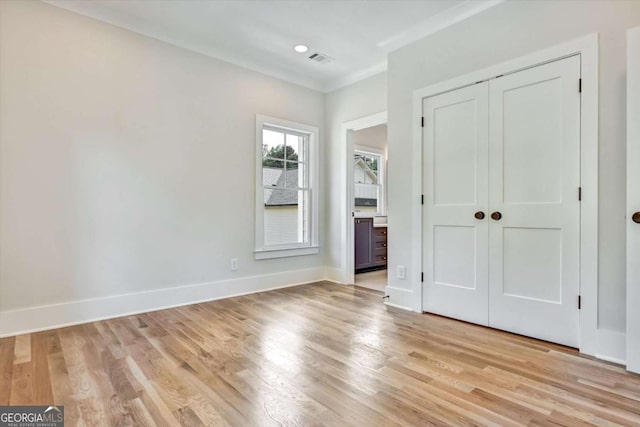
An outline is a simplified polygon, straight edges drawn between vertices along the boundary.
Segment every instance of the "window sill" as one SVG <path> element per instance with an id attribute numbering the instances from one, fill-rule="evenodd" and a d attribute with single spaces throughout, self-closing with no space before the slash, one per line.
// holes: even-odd
<path id="1" fill-rule="evenodd" d="M 265 249 L 255 250 L 254 253 L 255 259 L 258 260 L 278 258 L 299 256 L 308 255 L 319 254 L 319 246 L 306 246 L 304 247 L 298 247 L 270 249 Z"/>

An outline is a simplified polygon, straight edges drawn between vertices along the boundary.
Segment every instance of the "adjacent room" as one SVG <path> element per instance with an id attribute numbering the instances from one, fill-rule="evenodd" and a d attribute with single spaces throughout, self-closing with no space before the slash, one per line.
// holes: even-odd
<path id="1" fill-rule="evenodd" d="M 269 426 L 273 425 L 386 426 L 640 425 L 640 115 L 640 0 L 0 0 L 0 425 L 95 426 Z"/>
<path id="2" fill-rule="evenodd" d="M 386 213 L 386 204 L 387 130 L 386 123 L 354 131 L 349 131 L 352 144 L 354 148 L 353 155 L 353 210 L 352 215 L 354 223 L 353 234 L 354 250 L 354 285 L 384 292 L 387 283 L 388 235 L 388 221 Z"/>

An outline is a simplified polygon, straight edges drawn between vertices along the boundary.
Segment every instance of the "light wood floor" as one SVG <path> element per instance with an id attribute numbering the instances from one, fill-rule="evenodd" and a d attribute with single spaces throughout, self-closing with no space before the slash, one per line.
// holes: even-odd
<path id="1" fill-rule="evenodd" d="M 386 270 L 380 270 L 364 273 L 355 274 L 354 277 L 356 286 L 362 287 L 373 290 L 384 292 L 386 288 L 387 284 L 387 275 L 388 271 Z"/>
<path id="2" fill-rule="evenodd" d="M 0 404 L 64 404 L 67 425 L 234 425 L 238 426 L 305 425 L 583 425 L 640 425 L 640 376 L 628 374 L 620 367 L 583 357 L 571 349 L 434 316 L 411 313 L 385 307 L 378 291 L 321 283 L 150 313 L 0 340 Z"/>

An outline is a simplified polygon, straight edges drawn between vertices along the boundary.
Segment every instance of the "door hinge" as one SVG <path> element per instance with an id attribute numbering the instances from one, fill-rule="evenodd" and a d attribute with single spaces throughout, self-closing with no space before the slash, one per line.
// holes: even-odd
<path id="1" fill-rule="evenodd" d="M 425 273 L 421 272 L 421 282 L 424 282 L 424 274 Z"/>
<path id="2" fill-rule="evenodd" d="M 421 205 L 424 205 L 424 195 L 421 195 Z"/>
<path id="3" fill-rule="evenodd" d="M 578 200 L 581 201 L 582 199 L 582 189 L 583 188 L 579 187 L 578 192 Z"/>
<path id="4" fill-rule="evenodd" d="M 582 91 L 582 80 L 580 77 L 578 86 L 579 92 L 580 94 Z"/>
<path id="5" fill-rule="evenodd" d="M 581 295 L 578 295 L 578 308 L 580 311 L 581 307 Z"/>
<path id="6" fill-rule="evenodd" d="M 421 127 L 425 128 L 424 127 L 424 117 L 421 117 Z"/>

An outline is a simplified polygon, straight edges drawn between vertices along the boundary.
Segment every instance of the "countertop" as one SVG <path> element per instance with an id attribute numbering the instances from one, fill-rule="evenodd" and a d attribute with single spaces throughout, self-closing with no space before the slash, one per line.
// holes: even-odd
<path id="1" fill-rule="evenodd" d="M 369 218 L 373 219 L 373 227 L 376 228 L 386 228 L 387 226 L 387 216 L 385 215 L 374 215 L 370 216 L 360 215 L 356 215 L 353 219 Z"/>

